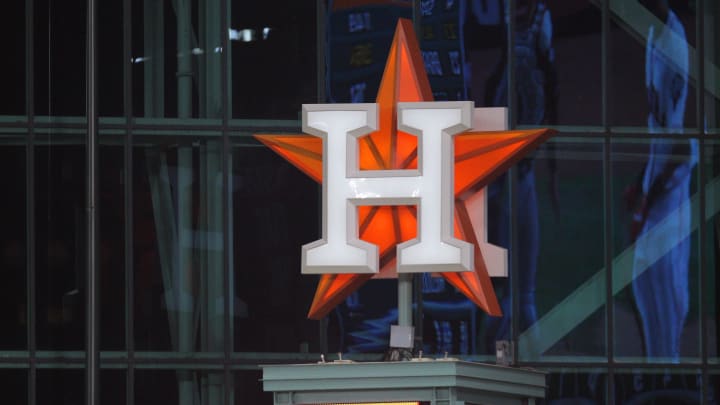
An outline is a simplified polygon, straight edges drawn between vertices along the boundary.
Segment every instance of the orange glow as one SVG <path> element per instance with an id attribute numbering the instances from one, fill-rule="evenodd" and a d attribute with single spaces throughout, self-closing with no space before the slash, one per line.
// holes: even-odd
<path id="1" fill-rule="evenodd" d="M 365 403 L 337 403 L 317 404 L 314 405 L 420 405 L 420 402 L 377 402 L 369 403 L 363 402 Z"/>
<path id="2" fill-rule="evenodd" d="M 498 317 L 502 314 L 475 236 L 475 231 L 465 201 L 550 137 L 553 131 L 544 129 L 489 132 L 466 132 L 455 136 L 455 194 L 456 198 L 455 231 L 456 237 L 474 244 L 475 271 L 439 274 L 488 314 Z M 359 139 L 359 165 L 362 170 L 417 169 L 417 138 L 396 129 L 397 102 L 434 101 L 416 37 L 410 20 L 399 19 L 376 100 L 378 107 L 378 130 Z M 417 237 L 416 206 L 363 206 L 358 209 L 360 239 L 378 245 L 380 254 L 380 273 L 374 277 L 387 277 L 394 272 L 396 244 Z M 312 135 L 255 135 L 259 140 L 318 182 L 322 182 L 322 140 Z M 312 319 L 320 319 L 373 276 L 364 274 L 328 274 L 321 277 L 308 317 Z"/>

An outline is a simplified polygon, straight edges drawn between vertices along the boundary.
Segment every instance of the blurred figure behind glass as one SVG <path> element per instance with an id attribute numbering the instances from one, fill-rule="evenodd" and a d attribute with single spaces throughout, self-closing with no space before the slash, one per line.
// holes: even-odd
<path id="1" fill-rule="evenodd" d="M 631 238 L 636 241 L 632 287 L 638 312 L 642 326 L 646 356 L 677 362 L 680 355 L 680 339 L 688 310 L 688 273 L 690 249 L 689 239 L 691 215 L 690 207 L 688 203 L 692 170 L 697 162 L 697 144 L 695 140 L 677 141 L 654 137 L 650 143 L 648 159 L 635 187 L 638 197 L 631 199 L 634 211 Z M 642 2 L 659 20 L 649 27 L 645 65 L 648 108 L 648 133 L 681 133 L 683 129 L 688 78 L 688 48 L 684 28 L 677 16 L 669 7 L 667 0 L 651 0 Z"/>

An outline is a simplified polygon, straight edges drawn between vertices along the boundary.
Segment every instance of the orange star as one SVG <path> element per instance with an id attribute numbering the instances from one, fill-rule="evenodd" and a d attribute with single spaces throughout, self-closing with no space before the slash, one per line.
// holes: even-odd
<path id="1" fill-rule="evenodd" d="M 502 316 L 477 239 L 475 226 L 471 214 L 474 195 L 511 166 L 551 136 L 552 130 L 539 129 L 495 132 L 466 132 L 455 136 L 455 236 L 474 245 L 475 271 L 439 273 L 452 285 L 490 315 Z M 399 19 L 376 100 L 378 107 L 378 130 L 360 139 L 360 170 L 417 169 L 417 138 L 396 129 L 397 102 L 433 101 L 432 95 L 417 40 L 410 20 Z M 381 271 L 377 274 L 327 274 L 322 276 L 308 315 L 309 319 L 320 319 L 370 278 L 393 276 L 395 257 L 395 245 L 417 237 L 416 206 L 360 206 L 358 210 L 360 238 L 379 246 Z M 318 182 L 322 182 L 322 140 L 312 135 L 255 135 L 259 140 Z"/>

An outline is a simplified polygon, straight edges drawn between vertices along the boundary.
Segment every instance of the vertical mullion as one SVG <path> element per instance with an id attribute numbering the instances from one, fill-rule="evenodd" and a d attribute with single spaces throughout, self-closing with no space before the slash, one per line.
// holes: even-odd
<path id="1" fill-rule="evenodd" d="M 326 45 L 325 41 L 326 37 L 326 13 L 325 0 L 316 0 L 316 52 L 317 74 L 316 78 L 317 82 L 317 103 L 324 103 L 326 100 L 326 66 L 325 61 L 326 49 Z"/>
<path id="2" fill-rule="evenodd" d="M 124 209 L 125 213 L 124 224 L 125 312 L 125 341 L 128 362 L 126 376 L 126 405 L 132 405 L 134 401 L 134 371 L 135 367 L 134 324 L 134 256 L 133 235 L 134 231 L 133 224 L 134 215 L 133 210 L 133 146 L 132 123 L 133 116 L 132 103 L 132 68 L 131 64 L 132 50 L 132 5 L 131 0 L 123 0 L 123 96 L 125 123 L 124 161 Z"/>
<path id="3" fill-rule="evenodd" d="M 327 65 L 327 49 L 325 45 L 326 33 L 326 29 L 325 23 L 328 19 L 327 10 L 324 6 L 328 0 L 318 0 L 317 5 L 323 4 L 323 9 L 317 12 L 318 24 L 320 24 L 321 20 L 324 28 L 322 32 L 319 26 L 317 34 L 318 64 L 323 66 L 323 72 Z M 317 322 L 318 327 L 317 329 L 319 338 L 318 343 L 320 353 L 327 353 L 329 349 L 327 336 L 329 323 L 328 316 L 325 316 Z M 321 188 L 316 188 L 316 192 L 320 206 L 319 204 L 316 212 L 322 212 L 322 195 Z M 318 103 L 324 103 L 328 100 L 324 88 L 321 94 L 318 86 Z M 330 84 L 326 84 L 327 77 L 324 73 L 322 79 L 318 74 L 318 79 L 323 81 L 323 86 Z M 318 230 L 322 230 L 322 218 L 317 223 Z M 417 8 L 415 0 L 413 0 L 413 11 Z M 413 12 L 413 21 L 415 17 L 415 12 Z"/>
<path id="4" fill-rule="evenodd" d="M 705 139 L 701 136 L 699 140 L 697 169 L 699 204 L 698 212 L 699 218 L 698 236 L 699 246 L 698 252 L 699 256 L 699 275 L 698 280 L 699 290 L 699 297 L 698 310 L 700 317 L 701 348 L 700 346 L 702 378 L 703 384 L 702 403 L 707 403 L 707 388 L 709 384 L 707 348 L 707 328 L 704 299 L 705 291 L 705 272 L 707 268 L 705 258 L 706 245 L 707 241 L 706 234 L 707 229 L 705 217 L 706 209 L 706 194 L 705 189 L 706 185 L 705 158 Z M 701 130 L 701 135 L 704 131 L 705 130 Z"/>
<path id="5" fill-rule="evenodd" d="M 697 75 L 696 98 L 696 120 L 699 130 L 697 176 L 699 184 L 699 207 L 698 211 L 699 219 L 698 237 L 699 245 L 698 253 L 699 257 L 699 306 L 701 342 L 700 352 L 702 365 L 701 372 L 702 389 L 701 394 L 701 403 L 707 403 L 709 382 L 707 351 L 707 328 L 704 299 L 705 291 L 705 279 L 706 263 L 705 259 L 706 241 L 706 199 L 705 186 L 706 182 L 705 163 L 705 90 L 704 63 L 705 59 L 704 16 L 704 0 L 698 0 L 696 12 L 696 28 L 697 50 L 696 57 Z"/>
<path id="6" fill-rule="evenodd" d="M 226 0 L 221 0 L 220 20 L 221 28 L 221 46 L 223 50 L 221 54 L 221 98 L 225 107 L 222 112 L 222 201 L 223 253 L 222 258 L 224 292 L 223 308 L 224 358 L 223 364 L 224 380 L 223 401 L 225 405 L 230 405 L 234 396 L 230 392 L 233 386 L 233 380 L 230 367 L 232 351 L 231 314 L 231 307 L 234 295 L 230 274 L 231 268 L 229 255 L 231 254 L 229 237 L 231 230 L 229 222 L 231 208 L 229 203 L 230 193 L 229 188 L 230 170 L 228 162 L 231 154 L 228 127 L 231 113 L 228 89 L 230 69 L 228 69 L 230 48 L 229 37 L 229 8 L 232 4 Z"/>
<path id="7" fill-rule="evenodd" d="M 609 30 L 610 26 L 609 21 L 610 17 L 609 0 L 602 0 L 601 9 L 601 124 L 607 136 L 610 127 L 609 122 L 608 100 L 609 96 L 609 77 L 608 73 L 609 61 L 609 46 L 608 42 L 609 38 Z"/>
<path id="8" fill-rule="evenodd" d="M 87 120 L 86 169 L 87 173 L 86 210 L 87 229 L 86 242 L 87 255 L 86 270 L 86 360 L 85 364 L 86 382 L 85 405 L 94 405 L 99 404 L 99 302 L 97 260 L 97 166 L 97 99 L 96 54 L 97 50 L 96 41 L 96 17 L 95 0 L 87 0 L 86 65 L 86 114 Z"/>
<path id="9" fill-rule="evenodd" d="M 411 306 L 414 302 L 410 323 L 414 328 L 413 346 L 419 350 L 422 350 L 424 337 L 423 330 L 424 326 L 422 317 L 423 309 L 422 277 L 418 275 L 414 275 L 411 279 Z M 413 3 L 413 27 L 420 42 L 423 39 L 419 36 L 422 31 L 422 13 L 420 1 L 415 0 Z M 400 283 L 400 278 L 398 275 L 397 282 Z M 401 297 L 398 294 L 398 304 Z M 327 333 L 327 328 L 324 329 Z"/>
<path id="10" fill-rule="evenodd" d="M 611 159 L 611 140 L 608 105 L 610 90 L 610 81 L 609 70 L 611 54 L 608 41 L 610 37 L 610 15 L 609 0 L 603 0 L 601 7 L 601 66 L 602 96 L 602 110 L 601 117 L 604 134 L 603 151 L 603 188 L 604 202 L 603 207 L 604 223 L 603 227 L 604 239 L 604 257 L 606 273 L 606 353 L 608 367 L 607 371 L 606 398 L 611 404 L 614 398 L 614 306 L 612 288 L 613 257 L 612 230 L 612 222 L 611 179 L 612 174 Z"/>
<path id="11" fill-rule="evenodd" d="M 604 212 L 603 214 L 605 219 L 603 229 L 605 249 L 604 256 L 606 275 L 605 281 L 606 285 L 606 352 L 608 368 L 607 389 L 606 399 L 614 395 L 613 385 L 614 365 L 614 315 L 613 311 L 614 305 L 612 289 L 612 275 L 613 267 L 612 262 L 613 258 L 612 253 L 612 228 L 611 217 L 612 219 L 611 182 L 612 171 L 611 162 L 611 140 L 607 133 L 603 143 L 603 166 Z"/>
<path id="12" fill-rule="evenodd" d="M 26 67 L 26 103 L 27 125 L 26 162 L 26 213 L 26 291 L 27 345 L 29 363 L 28 376 L 28 405 L 36 405 L 36 377 L 37 373 L 36 364 L 36 309 L 35 305 L 36 285 L 36 272 L 35 249 L 36 245 L 35 230 L 35 152 L 34 144 L 35 138 L 34 115 L 34 0 L 25 0 L 25 23 L 26 53 L 25 57 Z"/>
<path id="13" fill-rule="evenodd" d="M 507 0 L 507 31 L 506 35 L 507 43 L 506 47 L 507 54 L 506 58 L 507 68 L 508 86 L 506 90 L 508 94 L 509 129 L 515 129 L 517 126 L 517 113 L 516 108 L 517 102 L 515 76 L 515 60 L 514 49 L 515 31 L 516 1 L 514 0 Z"/>
<path id="14" fill-rule="evenodd" d="M 510 339 L 513 349 L 511 350 L 512 364 L 518 364 L 518 357 L 519 349 L 517 345 L 519 333 L 519 317 L 518 270 L 518 242 L 517 209 L 518 211 L 517 191 L 518 183 L 516 167 L 511 167 L 508 172 L 510 227 L 509 247 L 510 251 L 510 271 L 509 284 L 511 308 L 510 313 Z M 516 112 L 515 53 L 514 55 L 516 0 L 508 0 L 507 4 L 506 63 L 508 82 L 507 88 L 508 98 L 509 128 L 514 130 L 517 126 Z"/>

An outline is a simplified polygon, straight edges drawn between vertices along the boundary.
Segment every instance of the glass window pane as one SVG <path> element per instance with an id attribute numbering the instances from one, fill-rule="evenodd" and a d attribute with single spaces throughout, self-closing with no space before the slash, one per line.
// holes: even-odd
<path id="1" fill-rule="evenodd" d="M 614 239 L 613 280 L 615 335 L 615 354 L 621 360 L 667 362 L 696 361 L 700 353 L 699 318 L 697 218 L 698 214 L 697 181 L 694 168 L 697 162 L 697 140 L 657 139 L 613 142 L 612 161 L 613 235 Z"/>
<path id="2" fill-rule="evenodd" d="M 506 74 L 507 54 L 506 25 L 504 21 L 505 8 L 500 0 L 479 2 L 466 2 L 467 6 L 458 11 L 459 16 L 461 49 L 465 99 L 474 101 L 476 107 L 507 106 L 508 82 L 502 79 Z M 444 31 L 437 32 L 437 28 L 429 29 L 424 28 L 421 37 L 424 48 L 426 42 L 433 42 L 429 35 L 437 39 Z M 432 16 L 423 16 L 423 27 L 426 20 L 432 20 Z M 438 79 L 431 75 L 431 85 Z M 437 6 L 438 11 L 442 10 L 442 6 Z"/>
<path id="3" fill-rule="evenodd" d="M 42 350 L 80 350 L 84 348 L 85 314 L 86 236 L 85 183 L 86 179 L 85 152 L 82 135 L 75 137 L 68 135 L 53 134 L 49 137 L 39 136 L 39 144 L 35 148 L 35 173 L 36 299 L 37 339 L 38 348 Z"/>
<path id="4" fill-rule="evenodd" d="M 552 369 L 546 370 L 550 373 L 547 380 L 547 386 L 548 388 L 546 396 L 547 403 L 562 405 L 584 405 L 612 403 L 607 401 L 607 375 L 605 369 L 589 369 L 579 368 L 571 369 Z"/>
<path id="5" fill-rule="evenodd" d="M 114 1 L 113 2 L 103 3 L 102 7 L 97 7 L 97 57 L 98 101 L 98 113 L 102 116 L 122 116 L 124 103 L 123 90 L 124 83 L 123 72 L 125 62 L 123 43 L 123 1 Z"/>
<path id="6" fill-rule="evenodd" d="M 709 385 L 705 393 L 705 397 L 708 403 L 712 404 L 717 402 L 718 395 L 720 395 L 720 375 L 717 371 L 713 370 L 709 376 Z"/>
<path id="7" fill-rule="evenodd" d="M 169 405 L 202 404 L 223 404 L 225 388 L 223 372 L 198 371 L 194 370 L 135 370 L 135 405 L 152 405 L 161 403 Z"/>
<path id="8" fill-rule="evenodd" d="M 0 335 L 0 350 L 21 349 L 27 347 L 27 311 L 26 307 L 27 275 L 26 267 L 27 263 L 26 220 L 26 148 L 22 141 L 23 136 L 3 138 L 0 142 L 0 170 L 5 198 L 0 199 L 0 223 L 3 224 L 0 234 L 0 273 L 3 281 L 0 285 L 0 319 L 3 319 L 3 331 Z"/>
<path id="9" fill-rule="evenodd" d="M 520 164 L 517 191 L 518 212 L 516 226 L 518 249 L 518 268 L 512 273 L 518 275 L 519 334 L 518 351 L 521 361 L 605 361 L 606 346 L 605 329 L 606 273 L 604 259 L 604 237 L 603 146 L 601 141 L 593 139 L 556 138 L 535 154 L 534 160 L 526 171 Z"/>
<path id="10" fill-rule="evenodd" d="M 532 168 L 534 164 L 531 159 L 525 159 L 516 165 L 508 172 L 501 176 L 487 187 L 487 240 L 490 244 L 507 249 L 508 265 L 508 274 L 515 274 L 511 262 L 511 229 L 512 225 L 511 204 L 511 188 L 515 187 L 518 192 L 522 189 L 526 197 L 532 196 L 535 191 Z M 484 314 L 479 324 L 481 328 L 478 332 L 478 343 L 474 353 L 489 356 L 489 360 L 494 360 L 496 356 L 495 345 L 497 341 L 512 339 L 512 332 L 513 318 L 519 314 L 513 313 L 511 305 L 514 292 L 511 288 L 510 277 L 499 277 L 492 279 L 494 289 L 503 312 L 503 317 L 494 317 Z M 533 270 L 528 267 L 537 265 L 531 260 L 527 260 L 518 266 L 517 271 L 523 274 L 532 274 Z M 522 207 L 518 206 L 516 214 L 525 213 L 524 219 L 534 218 L 531 207 L 525 205 Z M 517 221 L 519 228 L 526 230 L 536 222 Z M 524 242 L 525 249 L 530 244 L 537 246 L 537 239 L 529 239 Z M 517 182 L 514 187 L 511 183 L 512 176 L 516 176 Z M 524 202 L 532 204 L 530 199 Z"/>
<path id="11" fill-rule="evenodd" d="M 3 95 L 0 99 L 0 115 L 20 115 L 25 114 L 26 99 L 25 94 L 26 86 L 26 63 L 25 16 L 25 1 L 11 1 L 4 5 L 3 11 L 0 15 L 0 38 L 4 38 L 3 57 L 5 61 L 4 72 L 0 77 L 0 86 L 3 90 Z"/>
<path id="12" fill-rule="evenodd" d="M 59 4 L 49 0 L 37 0 L 34 5 L 34 24 L 35 53 L 34 58 L 35 113 L 39 115 L 68 116 L 85 116 L 85 109 L 86 19 L 86 2 L 78 0 L 69 1 Z"/>
<path id="13" fill-rule="evenodd" d="M 224 312 L 222 176 L 221 138 L 212 135 L 204 137 L 184 132 L 175 135 L 135 136 L 133 170 L 134 220 L 134 290 L 135 342 L 137 350 L 158 350 L 184 353 L 197 351 L 215 352 L 224 350 Z"/>
<path id="14" fill-rule="evenodd" d="M 720 284 L 719 270 L 720 262 L 720 179 L 720 142 L 714 141 L 705 144 L 705 158 L 704 167 L 706 175 L 705 189 L 706 197 L 705 213 L 706 239 L 704 262 L 705 266 L 705 277 L 703 289 L 705 310 L 705 319 L 707 327 L 707 349 L 709 360 L 714 363 L 718 363 L 718 353 L 720 353 L 720 340 L 718 334 L 718 326 L 720 326 Z"/>
<path id="15" fill-rule="evenodd" d="M 432 91 L 435 100 L 467 100 L 467 92 L 463 72 L 463 37 L 462 32 L 465 7 L 458 1 L 444 2 L 421 2 L 421 26 L 417 38 L 421 41 L 422 55 Z"/>
<path id="16" fill-rule="evenodd" d="M 273 401 L 273 394 L 270 392 L 264 392 L 262 388 L 262 371 L 256 370 L 244 370 L 235 372 L 234 377 L 234 400 L 233 404 L 237 405 L 252 404 L 271 404 Z"/>
<path id="17" fill-rule="evenodd" d="M 104 405 L 126 405 L 126 370 L 100 370 L 100 403 Z"/>
<path id="18" fill-rule="evenodd" d="M 312 103 L 317 101 L 316 24 L 316 2 L 300 2 L 293 0 L 283 0 L 270 2 L 233 2 L 230 17 L 230 40 L 232 83 L 231 89 L 232 105 L 232 117 L 239 118 L 298 119 L 301 103 Z"/>
<path id="19" fill-rule="evenodd" d="M 645 2 L 610 2 L 611 22 L 609 35 L 611 59 L 609 66 L 610 84 L 608 106 L 612 125 L 648 127 L 650 132 L 676 132 L 683 128 L 696 128 L 696 84 L 697 79 L 695 37 L 695 13 L 688 3 L 670 2 L 670 9 L 662 6 L 668 2 L 652 0 Z"/>
<path id="20" fill-rule="evenodd" d="M 222 53 L 222 36 L 225 30 L 221 23 L 221 1 L 208 1 L 152 2 L 140 0 L 132 0 L 132 40 L 133 112 L 136 117 L 160 118 L 165 117 L 190 118 L 221 118 L 223 111 L 221 69 Z"/>
<path id="21" fill-rule="evenodd" d="M 326 100 L 333 103 L 354 102 L 374 102 L 377 94 L 396 26 L 398 18 L 412 18 L 412 2 L 405 0 L 389 2 L 381 6 L 367 2 L 329 1 L 326 22 L 326 79 Z"/>
<path id="22" fill-rule="evenodd" d="M 614 379 L 614 402 L 620 404 L 700 404 L 702 400 L 702 378 L 699 370 L 666 369 L 634 369 L 630 370 L 617 370 Z"/>
<path id="23" fill-rule="evenodd" d="M 705 124 L 706 128 L 716 133 L 720 133 L 720 39 L 720 5 L 718 2 L 708 1 L 703 3 L 705 8 L 704 18 L 705 30 L 704 38 L 705 66 L 705 104 L 706 108 L 705 112 L 706 120 Z"/>
<path id="24" fill-rule="evenodd" d="M 514 84 L 516 89 L 515 114 L 519 125 L 601 125 L 601 58 L 600 9 L 592 2 L 517 2 L 513 50 L 515 67 Z M 507 41 L 505 35 L 508 29 L 503 2 L 499 0 L 490 0 L 479 2 L 469 2 L 461 21 L 464 25 L 462 40 L 464 44 L 465 74 L 469 97 L 479 105 L 494 106 L 508 106 Z M 436 2 L 432 18 L 438 13 L 447 13 L 442 2 Z"/>
<path id="25" fill-rule="evenodd" d="M 320 223 L 319 188 L 315 182 L 267 148 L 253 141 L 238 138 L 232 150 L 232 195 L 231 216 L 233 248 L 234 324 L 234 351 L 303 352 L 320 352 L 318 322 L 306 319 L 317 281 L 316 277 L 301 274 L 301 246 L 319 238 Z"/>
<path id="26" fill-rule="evenodd" d="M 0 381 L 3 381 L 3 403 L 9 405 L 22 405 L 27 404 L 28 393 L 27 382 L 28 375 L 26 370 L 4 369 L 0 371 Z"/>
<path id="27" fill-rule="evenodd" d="M 372 355 L 368 358 L 378 362 L 389 348 L 390 336 L 390 325 L 398 324 L 397 295 L 398 291 L 397 280 L 393 279 L 370 280 L 343 301 L 337 308 L 328 315 L 328 326 L 327 335 L 329 352 L 333 353 L 340 352 L 344 354 L 354 355 L 363 354 Z M 435 353 L 430 346 L 424 347 L 426 353 Z M 432 320 L 424 320 L 427 325 Z M 434 327 L 431 323 L 428 328 Z"/>
<path id="28" fill-rule="evenodd" d="M 600 3 L 593 1 L 558 2 L 556 7 L 547 6 L 552 27 L 543 31 L 552 33 L 552 45 L 549 56 L 550 72 L 546 73 L 545 92 L 545 119 L 539 124 L 582 125 L 600 125 L 602 120 L 601 21 Z M 521 48 L 516 50 L 516 85 L 519 89 L 518 106 L 518 124 L 536 124 L 531 113 L 533 103 L 533 95 L 540 90 L 523 92 L 522 89 L 538 88 L 537 79 L 530 81 L 523 71 L 526 57 Z M 548 24 L 546 18 L 542 24 Z M 522 100 L 530 100 L 527 104 Z"/>
<path id="29" fill-rule="evenodd" d="M 54 405 L 79 404 L 84 402 L 85 394 L 85 385 L 84 370 L 80 369 L 41 369 L 37 371 L 37 405 Z"/>
<path id="30" fill-rule="evenodd" d="M 101 330 L 100 341 L 102 350 L 122 350 L 125 346 L 125 247 L 124 170 L 124 149 L 119 138 L 111 138 L 107 136 L 101 136 L 101 143 L 98 156 L 99 184 L 98 198 L 99 238 L 97 250 L 99 257 L 98 271 L 100 275 Z"/>

